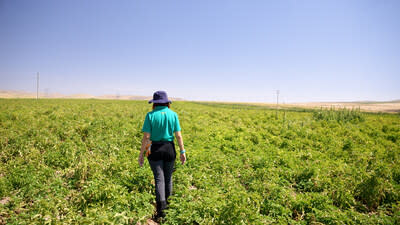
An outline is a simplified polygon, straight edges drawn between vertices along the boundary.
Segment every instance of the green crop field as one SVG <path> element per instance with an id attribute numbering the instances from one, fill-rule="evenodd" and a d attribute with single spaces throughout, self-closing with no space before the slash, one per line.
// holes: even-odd
<path id="1" fill-rule="evenodd" d="M 164 224 L 400 224 L 400 114 L 367 114 L 355 110 L 323 111 L 276 111 L 266 108 L 254 106 L 184 102 L 174 102 L 171 108 L 179 114 L 188 160 L 182 167 L 177 160 L 174 176 L 174 191 Z M 137 162 L 142 135 L 141 129 L 145 115 L 152 107 L 143 101 L 71 100 L 54 100 L 0 99 L 0 224 L 143 224 L 154 212 L 154 189 L 153 178 L 148 162 L 141 169 Z"/>

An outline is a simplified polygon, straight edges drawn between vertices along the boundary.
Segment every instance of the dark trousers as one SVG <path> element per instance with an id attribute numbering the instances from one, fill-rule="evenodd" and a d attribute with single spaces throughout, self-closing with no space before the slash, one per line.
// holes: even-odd
<path id="1" fill-rule="evenodd" d="M 149 160 L 149 163 L 153 172 L 154 177 L 155 179 L 155 183 L 156 201 L 159 202 L 165 202 L 171 194 L 172 192 L 172 176 L 174 165 L 174 161 L 170 161 L 158 160 L 157 161 Z"/>

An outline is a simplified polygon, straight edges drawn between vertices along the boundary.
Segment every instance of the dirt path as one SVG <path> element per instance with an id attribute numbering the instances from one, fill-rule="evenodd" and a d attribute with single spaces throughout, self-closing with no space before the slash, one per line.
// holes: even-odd
<path id="1" fill-rule="evenodd" d="M 160 224 L 156 222 L 151 219 L 148 219 L 145 224 L 146 225 L 158 225 Z"/>

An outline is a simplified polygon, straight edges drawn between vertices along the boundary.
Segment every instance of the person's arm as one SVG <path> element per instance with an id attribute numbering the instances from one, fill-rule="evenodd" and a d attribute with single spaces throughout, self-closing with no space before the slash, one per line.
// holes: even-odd
<path id="1" fill-rule="evenodd" d="M 175 132 L 176 139 L 177 139 L 180 150 L 180 151 L 184 151 L 185 150 L 184 147 L 183 140 L 182 136 L 181 131 L 176 131 L 178 132 Z M 180 153 L 180 160 L 182 164 L 183 165 L 186 161 L 186 154 L 184 153 Z"/>
<path id="2" fill-rule="evenodd" d="M 146 132 L 145 131 L 142 139 L 141 149 L 138 161 L 141 168 L 143 166 L 144 160 L 144 152 L 146 151 L 146 147 L 149 143 L 150 141 L 150 133 Z"/>

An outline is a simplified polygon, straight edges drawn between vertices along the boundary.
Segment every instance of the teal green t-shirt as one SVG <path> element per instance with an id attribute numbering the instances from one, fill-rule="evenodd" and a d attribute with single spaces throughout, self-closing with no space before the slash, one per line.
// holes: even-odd
<path id="1" fill-rule="evenodd" d="M 171 110 L 166 106 L 156 106 L 153 111 L 147 113 L 143 126 L 142 131 L 145 132 L 150 133 L 150 137 L 151 141 L 174 141 L 174 132 L 181 131 L 178 117 L 176 113 Z"/>

